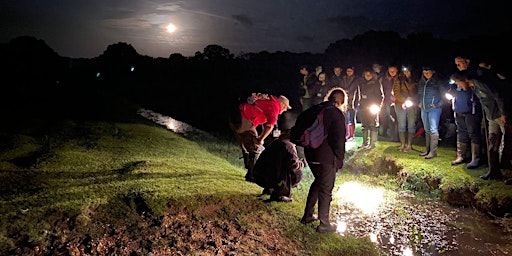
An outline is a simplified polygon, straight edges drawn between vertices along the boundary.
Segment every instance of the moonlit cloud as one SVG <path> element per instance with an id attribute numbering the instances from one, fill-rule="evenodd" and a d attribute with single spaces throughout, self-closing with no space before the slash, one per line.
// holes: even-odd
<path id="1" fill-rule="evenodd" d="M 218 44 L 236 54 L 242 52 L 281 51 L 321 53 L 328 45 L 342 39 L 350 39 L 369 30 L 395 31 L 403 35 L 418 32 L 431 32 L 436 36 L 448 39 L 463 38 L 472 35 L 491 35 L 510 30 L 508 23 L 509 19 L 502 2 L 495 0 L 483 1 L 463 0 L 439 0 L 406 2 L 395 0 L 318 0 L 314 2 L 307 0 L 215 0 L 184 0 L 178 1 L 156 0 L 75 0 L 71 1 L 55 0 L 19 0 L 15 1 L 0 1 L 0 42 L 5 43 L 17 36 L 30 35 L 43 40 L 62 56 L 77 57 L 95 57 L 102 53 L 108 45 L 123 42 L 132 44 L 140 54 L 156 57 L 167 57 L 174 52 L 190 57 L 197 51 L 202 51 L 208 44 Z M 171 22 L 179 28 L 174 34 L 166 32 L 165 27 Z"/>

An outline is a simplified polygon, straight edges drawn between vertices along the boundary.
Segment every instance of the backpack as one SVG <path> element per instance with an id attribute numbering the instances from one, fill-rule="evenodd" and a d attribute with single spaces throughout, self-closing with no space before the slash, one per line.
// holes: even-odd
<path id="1" fill-rule="evenodd" d="M 323 119 L 324 110 L 329 102 L 324 102 L 313 106 L 300 113 L 298 116 L 294 126 L 291 128 L 290 135 L 290 141 L 294 143 L 298 146 L 301 146 L 305 148 L 310 148 L 314 149 L 319 147 L 323 142 L 327 136 L 324 125 Z"/>

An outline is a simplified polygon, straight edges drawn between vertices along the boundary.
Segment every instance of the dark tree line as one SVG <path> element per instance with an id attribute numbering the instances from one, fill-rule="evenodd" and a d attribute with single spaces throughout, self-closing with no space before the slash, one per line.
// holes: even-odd
<path id="1" fill-rule="evenodd" d="M 14 119 L 23 117 L 56 118 L 113 118 L 108 114 L 129 103 L 154 110 L 208 131 L 227 132 L 227 114 L 230 108 L 238 104 L 239 99 L 251 92 L 261 92 L 273 94 L 283 94 L 293 99 L 301 78 L 298 72 L 300 65 L 307 64 L 312 66 L 321 65 L 329 73 L 334 65 L 354 66 L 358 72 L 374 63 L 387 64 L 406 64 L 414 66 L 417 76 L 422 65 L 434 65 L 438 71 L 447 75 L 456 70 L 452 58 L 458 54 L 466 55 L 476 62 L 485 61 L 500 66 L 505 66 L 505 56 L 509 56 L 510 50 L 506 47 L 504 37 L 475 37 L 454 42 L 435 38 L 429 33 L 410 34 L 405 39 L 395 32 L 385 31 L 370 31 L 350 39 L 343 39 L 330 44 L 323 54 L 280 52 L 245 53 L 235 56 L 220 45 L 209 45 L 190 58 L 177 53 L 170 54 L 169 58 L 155 58 L 141 55 L 129 44 L 121 42 L 109 46 L 100 56 L 89 59 L 76 59 L 60 56 L 42 41 L 30 36 L 19 37 L 0 45 L 2 83 L 1 90 L 2 100 L 0 104 L 2 115 Z"/>

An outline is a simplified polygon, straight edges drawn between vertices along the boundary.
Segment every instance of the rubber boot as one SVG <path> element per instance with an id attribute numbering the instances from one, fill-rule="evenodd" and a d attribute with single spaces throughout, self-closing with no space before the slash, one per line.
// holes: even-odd
<path id="1" fill-rule="evenodd" d="M 491 179 L 496 180 L 502 179 L 504 177 L 503 176 L 500 169 L 499 158 L 499 152 L 497 151 L 488 151 L 489 171 L 484 175 L 480 176 L 481 179 L 487 180 Z"/>
<path id="2" fill-rule="evenodd" d="M 369 130 L 365 129 L 364 128 L 362 132 L 363 134 L 363 140 L 362 145 L 359 146 L 359 148 L 365 148 L 368 144 L 368 140 Z"/>
<path id="3" fill-rule="evenodd" d="M 391 135 L 391 141 L 394 142 L 399 142 L 399 134 L 396 124 L 393 122 L 391 122 L 390 129 L 389 128 Z"/>
<path id="4" fill-rule="evenodd" d="M 365 147 L 365 149 L 370 150 L 374 148 L 375 148 L 377 140 L 378 140 L 378 130 L 371 130 L 370 133 L 370 141 L 368 145 L 368 146 Z"/>
<path id="5" fill-rule="evenodd" d="M 481 149 L 480 144 L 471 143 L 471 149 L 472 157 L 472 161 L 465 166 L 469 169 L 475 169 L 479 167 L 480 163 L 480 151 Z"/>
<path id="6" fill-rule="evenodd" d="M 346 126 L 346 137 L 345 135 L 346 140 L 349 140 L 350 138 L 350 125 L 348 124 L 344 125 Z"/>
<path id="7" fill-rule="evenodd" d="M 415 134 L 416 133 L 408 133 L 407 140 L 407 145 L 404 149 L 403 152 L 409 152 L 409 151 L 413 150 L 412 145 L 412 141 Z"/>
<path id="8" fill-rule="evenodd" d="M 458 141 L 457 146 L 457 156 L 455 160 L 451 162 L 451 166 L 456 165 L 464 163 L 466 161 L 467 143 L 459 143 Z"/>
<path id="9" fill-rule="evenodd" d="M 431 135 L 430 138 L 430 151 L 425 157 L 425 159 L 429 159 L 433 158 L 437 156 L 437 152 L 439 137 L 439 135 Z"/>
<path id="10" fill-rule="evenodd" d="M 425 134 L 426 146 L 426 151 L 422 153 L 418 154 L 421 156 L 426 156 L 428 155 L 430 151 L 430 147 L 431 135 L 427 134 Z"/>
<path id="11" fill-rule="evenodd" d="M 356 125 L 349 125 L 350 127 L 349 126 L 350 132 L 350 136 L 349 140 L 351 140 L 355 138 L 355 133 Z"/>
<path id="12" fill-rule="evenodd" d="M 406 146 L 405 145 L 405 141 L 406 133 L 404 132 L 400 132 L 399 135 L 399 139 L 401 144 L 399 148 L 398 147 L 399 151 L 403 151 L 404 150 Z"/>

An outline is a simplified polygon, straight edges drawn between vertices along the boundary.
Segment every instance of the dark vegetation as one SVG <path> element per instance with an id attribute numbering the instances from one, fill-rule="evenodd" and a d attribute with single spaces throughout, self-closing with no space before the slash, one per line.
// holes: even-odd
<path id="1" fill-rule="evenodd" d="M 210 132 L 230 134 L 226 124 L 228 109 L 237 103 L 238 98 L 251 92 L 262 92 L 287 95 L 293 107 L 298 105 L 297 89 L 300 78 L 298 72 L 300 65 L 307 64 L 312 66 L 321 65 L 330 73 L 333 65 L 354 66 L 358 73 L 375 62 L 385 65 L 394 63 L 412 65 L 414 74 L 418 76 L 422 65 L 434 65 L 440 73 L 448 75 L 456 69 L 452 58 L 457 54 L 468 55 L 475 62 L 484 61 L 503 67 L 508 50 L 503 36 L 489 37 L 475 37 L 454 42 L 435 38 L 429 33 L 412 34 L 403 39 L 398 33 L 386 31 L 369 31 L 350 40 L 345 39 L 334 42 L 321 54 L 282 52 L 246 53 L 235 57 L 229 50 L 217 45 L 210 45 L 190 58 L 177 53 L 170 54 L 169 58 L 156 58 L 140 55 L 130 44 L 122 42 L 109 45 L 101 56 L 90 59 L 76 59 L 60 56 L 42 40 L 27 36 L 19 37 L 0 45 L 1 66 L 0 73 L 4 82 L 1 88 L 3 97 L 0 108 L 2 116 L 14 118 L 27 115 L 34 118 L 81 116 L 85 118 L 101 118 L 106 106 L 102 103 L 114 100 L 127 101 L 170 116 Z"/>

